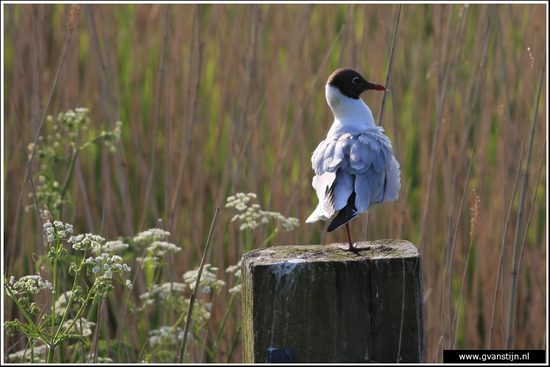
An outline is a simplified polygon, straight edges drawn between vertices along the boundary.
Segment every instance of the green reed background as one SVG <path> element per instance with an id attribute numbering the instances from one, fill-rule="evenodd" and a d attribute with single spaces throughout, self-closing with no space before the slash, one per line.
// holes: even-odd
<path id="1" fill-rule="evenodd" d="M 547 52 L 545 5 L 402 5 L 388 81 L 388 65 L 399 5 L 84 5 L 69 40 L 68 18 L 71 5 L 4 5 L 4 274 L 17 277 L 35 273 L 35 256 L 43 254 L 43 233 L 37 213 L 23 209 L 32 203 L 25 162 L 26 146 L 35 140 L 43 116 L 84 106 L 90 110 L 90 137 L 119 120 L 124 123 L 115 155 L 95 147 L 79 154 L 62 220 L 73 224 L 77 233 L 94 232 L 112 241 L 158 225 L 158 218 L 182 251 L 175 254 L 164 277 L 181 280 L 182 273 L 197 267 L 216 206 L 222 208 L 213 238 L 210 262 L 220 269 L 219 278 L 230 277 L 222 270 L 237 263 L 246 248 L 237 224 L 230 221 L 235 213 L 223 207 L 227 197 L 237 192 L 255 192 L 263 208 L 301 219 L 300 229 L 279 234 L 269 245 L 318 244 L 346 241 L 345 230 L 327 234 L 322 223 L 307 225 L 303 222 L 318 203 L 311 184 L 311 153 L 326 134 L 333 118 L 324 96 L 324 81 L 338 67 L 353 67 L 371 81 L 387 85 L 389 91 L 382 106 L 383 93 L 367 92 L 362 96 L 392 141 L 402 172 L 402 187 L 398 202 L 380 205 L 368 218 L 364 214 L 352 223 L 353 239 L 405 238 L 417 245 L 423 257 L 427 362 L 441 361 L 442 349 L 506 349 L 509 326 L 513 255 L 518 254 L 517 291 L 514 302 L 511 346 L 520 349 L 543 349 L 545 345 L 546 259 L 546 74 L 538 96 L 539 80 Z M 144 346 L 143 334 L 158 321 L 128 318 L 125 328 L 136 356 Z M 117 312 L 112 312 L 100 333 L 102 339 L 116 338 Z M 227 324 L 227 339 L 221 341 L 216 352 L 222 361 L 230 348 L 236 326 Z M 225 302 L 215 301 L 209 328 L 214 328 L 225 313 Z M 8 298 L 3 311 L 6 321 L 18 315 Z M 254 242 L 261 244 L 272 228 L 254 230 Z M 137 304 L 145 283 L 139 279 L 131 296 Z M 231 361 L 242 361 L 240 341 Z M 7 349 L 19 339 L 6 338 Z M 40 168 L 34 159 L 31 174 Z M 40 133 L 51 132 L 47 122 Z M 237 301 L 233 312 L 241 312 Z"/>

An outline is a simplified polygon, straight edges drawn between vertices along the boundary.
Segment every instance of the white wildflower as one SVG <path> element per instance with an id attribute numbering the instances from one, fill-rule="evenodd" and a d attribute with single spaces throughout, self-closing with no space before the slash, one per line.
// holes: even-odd
<path id="1" fill-rule="evenodd" d="M 9 354 L 10 360 L 19 362 L 23 357 L 25 362 L 30 362 L 31 358 L 31 349 L 23 349 L 15 353 Z M 42 359 L 39 357 L 44 355 L 48 349 L 47 345 L 43 344 L 43 345 L 36 346 L 32 348 L 34 353 L 34 363 L 46 363 L 46 359 Z"/>
<path id="2" fill-rule="evenodd" d="M 231 220 L 232 221 L 240 220 L 241 224 L 239 228 L 241 231 L 249 229 L 251 230 L 259 227 L 264 224 L 268 224 L 272 219 L 281 224 L 284 230 L 288 231 L 298 227 L 299 226 L 299 222 L 297 218 L 285 218 L 282 214 L 275 212 L 261 210 L 259 204 L 249 204 L 251 199 L 256 199 L 256 194 L 252 193 L 245 194 L 243 193 L 238 193 L 227 199 L 226 207 L 233 207 L 241 213 L 234 216 Z"/>
<path id="3" fill-rule="evenodd" d="M 236 265 L 229 266 L 226 270 L 226 273 L 234 273 L 236 277 L 240 277 L 241 275 L 241 269 L 242 263 L 240 259 Z"/>
<path id="4" fill-rule="evenodd" d="M 153 348 L 161 343 L 166 339 L 172 343 L 176 343 L 175 333 L 170 326 L 161 326 L 160 329 L 154 329 L 149 332 L 149 342 L 151 347 Z M 183 330 L 178 326 L 176 329 L 178 340 L 183 340 Z"/>
<path id="5" fill-rule="evenodd" d="M 236 286 L 230 289 L 229 288 L 229 293 L 239 293 L 241 292 L 242 284 L 240 284 Z"/>
<path id="6" fill-rule="evenodd" d="M 92 333 L 92 329 L 96 324 L 84 318 L 80 318 L 73 326 L 74 331 L 80 335 L 85 336 L 90 336 Z M 63 323 L 62 328 L 64 329 L 68 328 L 73 321 L 74 320 L 70 319 Z M 66 332 L 70 332 L 73 330 L 66 330 Z"/>
<path id="7" fill-rule="evenodd" d="M 61 315 L 65 313 L 68 302 L 71 297 L 72 293 L 72 290 L 66 292 L 61 294 L 59 298 L 55 301 L 55 310 L 56 314 Z"/>
<path id="8" fill-rule="evenodd" d="M 210 265 L 212 264 L 205 264 L 201 275 L 200 284 L 203 288 L 202 289 L 203 292 L 207 293 L 211 290 L 206 288 L 216 287 L 220 286 L 222 281 L 218 281 L 214 273 L 218 271 L 218 268 Z M 190 289 L 194 290 L 196 281 L 198 276 L 198 269 L 196 270 L 187 271 L 183 276 L 185 282 L 189 285 Z"/>
<path id="9" fill-rule="evenodd" d="M 148 248 L 148 250 L 153 252 L 157 251 L 161 252 L 162 250 L 163 254 L 167 251 L 172 251 L 176 252 L 181 251 L 181 248 L 180 248 L 174 244 L 168 242 L 162 241 L 154 241 Z"/>
<path id="10" fill-rule="evenodd" d="M 52 289 L 52 284 L 48 280 L 42 281 L 41 275 L 29 275 L 23 277 L 16 281 L 13 275 L 8 282 L 7 286 L 17 293 L 31 293 L 35 294 L 44 289 Z M 7 295 L 10 295 L 9 291 Z"/>
<path id="11" fill-rule="evenodd" d="M 139 233 L 134 237 L 134 241 L 138 243 L 144 243 L 162 239 L 166 238 L 171 235 L 170 234 L 170 233 L 161 229 L 157 228 L 152 228 L 145 231 Z"/>
<path id="12" fill-rule="evenodd" d="M 171 282 L 167 282 L 160 285 L 153 285 L 152 289 L 148 292 L 146 292 L 140 295 L 140 299 L 149 299 L 157 296 L 161 299 L 165 299 L 173 292 L 182 292 L 186 289 L 187 285 L 184 283 Z"/>
<path id="13" fill-rule="evenodd" d="M 123 242 L 119 240 L 115 240 L 117 241 L 108 241 L 105 245 L 103 249 L 104 251 L 111 252 L 118 252 L 123 250 L 129 247 L 129 244 Z"/>

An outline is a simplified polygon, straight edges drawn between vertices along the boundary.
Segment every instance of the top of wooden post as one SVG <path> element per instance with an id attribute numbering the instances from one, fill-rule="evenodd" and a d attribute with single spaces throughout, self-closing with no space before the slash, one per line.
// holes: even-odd
<path id="1" fill-rule="evenodd" d="M 419 257 L 418 249 L 410 242 L 405 240 L 394 240 L 384 239 L 374 241 L 358 242 L 354 245 L 360 250 L 356 252 L 346 251 L 342 248 L 347 248 L 348 244 L 337 243 L 326 245 L 299 245 L 279 246 L 253 250 L 243 255 L 243 260 L 246 262 L 253 259 L 256 265 L 260 264 L 269 265 L 284 262 L 299 263 L 303 261 L 313 262 L 342 261 L 363 261 L 367 259 L 402 258 Z"/>

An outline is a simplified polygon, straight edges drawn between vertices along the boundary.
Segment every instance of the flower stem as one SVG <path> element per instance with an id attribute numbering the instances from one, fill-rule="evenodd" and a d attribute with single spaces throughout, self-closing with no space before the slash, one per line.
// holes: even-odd
<path id="1" fill-rule="evenodd" d="M 53 361 L 56 345 L 54 344 L 48 344 L 49 350 L 47 359 L 47 363 L 49 364 L 53 363 Z"/>

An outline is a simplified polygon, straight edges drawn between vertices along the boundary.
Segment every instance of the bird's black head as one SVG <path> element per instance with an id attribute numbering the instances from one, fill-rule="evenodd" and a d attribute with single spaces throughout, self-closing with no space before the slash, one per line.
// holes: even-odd
<path id="1" fill-rule="evenodd" d="M 327 80 L 327 84 L 338 88 L 342 94 L 350 98 L 357 99 L 359 98 L 360 94 L 366 90 L 371 89 L 384 91 L 388 90 L 384 86 L 377 84 L 371 83 L 364 79 L 359 73 L 352 69 L 346 68 L 342 68 L 335 71 Z"/>

